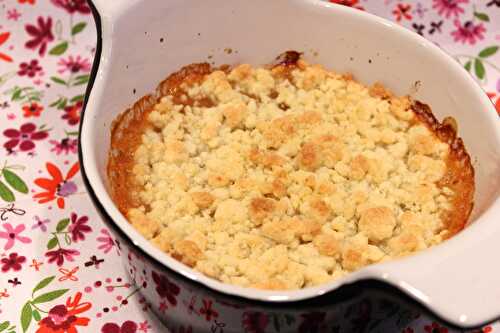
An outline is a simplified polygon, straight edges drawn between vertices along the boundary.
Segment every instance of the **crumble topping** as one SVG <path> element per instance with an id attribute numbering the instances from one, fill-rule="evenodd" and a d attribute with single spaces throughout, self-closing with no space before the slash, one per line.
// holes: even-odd
<path id="1" fill-rule="evenodd" d="M 413 111 L 409 97 L 396 97 L 379 83 L 367 88 L 348 75 L 341 75 L 300 59 L 292 66 L 286 63 L 272 67 L 255 68 L 247 64 L 203 74 L 200 79 L 180 83 L 181 95 L 165 94 L 147 115 L 146 125 L 133 156 L 129 193 L 136 205 L 126 208 L 126 216 L 136 229 L 163 251 L 206 275 L 231 284 L 268 289 L 296 289 L 325 283 L 370 264 L 408 255 L 439 243 L 451 235 L 445 219 L 454 208 L 455 189 L 440 182 L 447 173 L 447 160 L 451 154 L 450 145 L 436 135 Z"/>

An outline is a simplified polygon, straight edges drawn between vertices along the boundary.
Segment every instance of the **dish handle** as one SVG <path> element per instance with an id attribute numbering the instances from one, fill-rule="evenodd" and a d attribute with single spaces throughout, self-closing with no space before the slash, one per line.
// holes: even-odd
<path id="1" fill-rule="evenodd" d="M 500 199 L 498 198 L 491 208 L 465 230 L 442 244 L 422 253 L 405 259 L 367 268 L 372 271 L 369 275 L 373 276 L 394 286 L 408 294 L 442 318 L 458 326 L 465 327 L 476 327 L 490 322 L 500 317 L 500 265 L 498 265 L 498 257 L 500 253 Z"/>

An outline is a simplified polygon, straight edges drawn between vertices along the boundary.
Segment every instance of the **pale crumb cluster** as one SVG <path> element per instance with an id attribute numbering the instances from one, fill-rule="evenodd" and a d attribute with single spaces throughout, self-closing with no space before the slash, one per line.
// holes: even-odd
<path id="1" fill-rule="evenodd" d="M 183 87 L 186 92 L 185 100 L 211 100 L 211 106 L 174 104 L 171 96 L 164 96 L 149 115 L 150 128 L 143 134 L 142 143 L 135 153 L 134 177 L 140 191 L 134 193 L 143 205 L 128 211 L 129 221 L 160 249 L 209 276 L 230 284 L 267 289 L 296 289 L 325 283 L 368 265 L 413 253 L 442 242 L 446 231 L 441 215 L 451 208 L 451 190 L 436 183 L 445 173 L 449 146 L 441 141 L 413 114 L 408 97 L 395 97 L 378 83 L 368 89 L 351 78 L 299 60 L 297 67 L 287 74 L 283 66 L 272 68 L 254 68 L 246 64 L 240 65 L 227 73 L 217 70 L 206 76 L 200 84 Z"/>

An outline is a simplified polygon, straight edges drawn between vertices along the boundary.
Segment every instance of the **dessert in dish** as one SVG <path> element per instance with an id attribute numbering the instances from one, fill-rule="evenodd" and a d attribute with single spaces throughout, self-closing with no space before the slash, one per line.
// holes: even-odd
<path id="1" fill-rule="evenodd" d="M 210 277 L 232 284 L 265 289 L 297 289 L 325 283 L 368 265 L 411 254 L 443 242 L 465 226 L 473 205 L 474 171 L 461 139 L 457 137 L 456 122 L 449 117 L 438 123 L 428 106 L 405 96 L 395 96 L 379 82 L 369 87 L 356 82 L 351 75 L 336 73 L 319 65 L 310 65 L 295 51 L 284 53 L 274 65 L 259 67 L 244 64 L 214 68 L 205 63 L 186 66 L 161 83 L 154 95 L 146 96 L 117 118 L 113 126 L 108 171 L 112 197 L 120 210 L 141 234 L 166 253 Z"/>

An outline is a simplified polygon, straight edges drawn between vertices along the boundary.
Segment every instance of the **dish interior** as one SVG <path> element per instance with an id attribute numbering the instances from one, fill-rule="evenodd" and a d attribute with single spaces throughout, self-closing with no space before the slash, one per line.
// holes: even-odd
<path id="1" fill-rule="evenodd" d="M 103 23 L 107 30 L 98 77 L 100 81 L 99 89 L 92 92 L 93 105 L 83 121 L 84 159 L 91 183 L 101 202 L 120 227 L 133 237 L 138 237 L 113 205 L 109 195 L 104 192 L 109 189 L 106 178 L 107 150 L 101 148 L 110 146 L 110 132 L 113 119 L 140 97 L 154 90 L 157 82 L 184 65 L 207 60 L 216 64 L 233 63 L 264 64 L 285 49 L 304 50 L 307 57 L 339 72 L 350 72 L 360 81 L 369 85 L 379 80 L 397 95 L 410 95 L 429 104 L 439 120 L 451 115 L 459 125 L 458 131 L 470 153 L 476 173 L 475 179 L 476 187 L 475 205 L 471 217 L 471 223 L 479 219 L 493 204 L 498 197 L 499 191 L 500 141 L 493 112 L 482 113 L 492 108 L 488 101 L 457 64 L 419 37 L 399 29 L 391 24 L 363 14 L 317 1 L 270 1 L 258 0 L 251 3 L 240 0 L 211 2 L 191 1 L 188 9 L 184 2 L 174 0 L 166 2 L 148 2 L 146 6 L 138 0 L 129 6 L 118 6 L 113 15 L 116 19 L 111 22 L 107 16 L 103 16 Z M 137 244 L 153 252 L 149 247 L 137 239 Z M 187 275 L 200 278 L 187 270 Z M 169 261 L 161 257 L 162 262 Z"/>
<path id="2" fill-rule="evenodd" d="M 118 117 L 113 127 L 108 170 L 115 203 L 136 229 L 160 249 L 206 275 L 228 283 L 266 289 L 296 289 L 326 283 L 368 265 L 412 254 L 442 242 L 463 228 L 473 207 L 474 173 L 461 139 L 456 136 L 456 122 L 450 117 L 441 123 L 434 118 L 429 107 L 406 96 L 396 97 L 379 82 L 368 88 L 355 81 L 351 74 L 338 74 L 319 65 L 310 65 L 294 50 L 277 57 L 277 64 L 256 68 L 248 64 L 211 68 L 208 63 L 188 65 L 161 83 L 153 96 L 144 97 Z"/>

